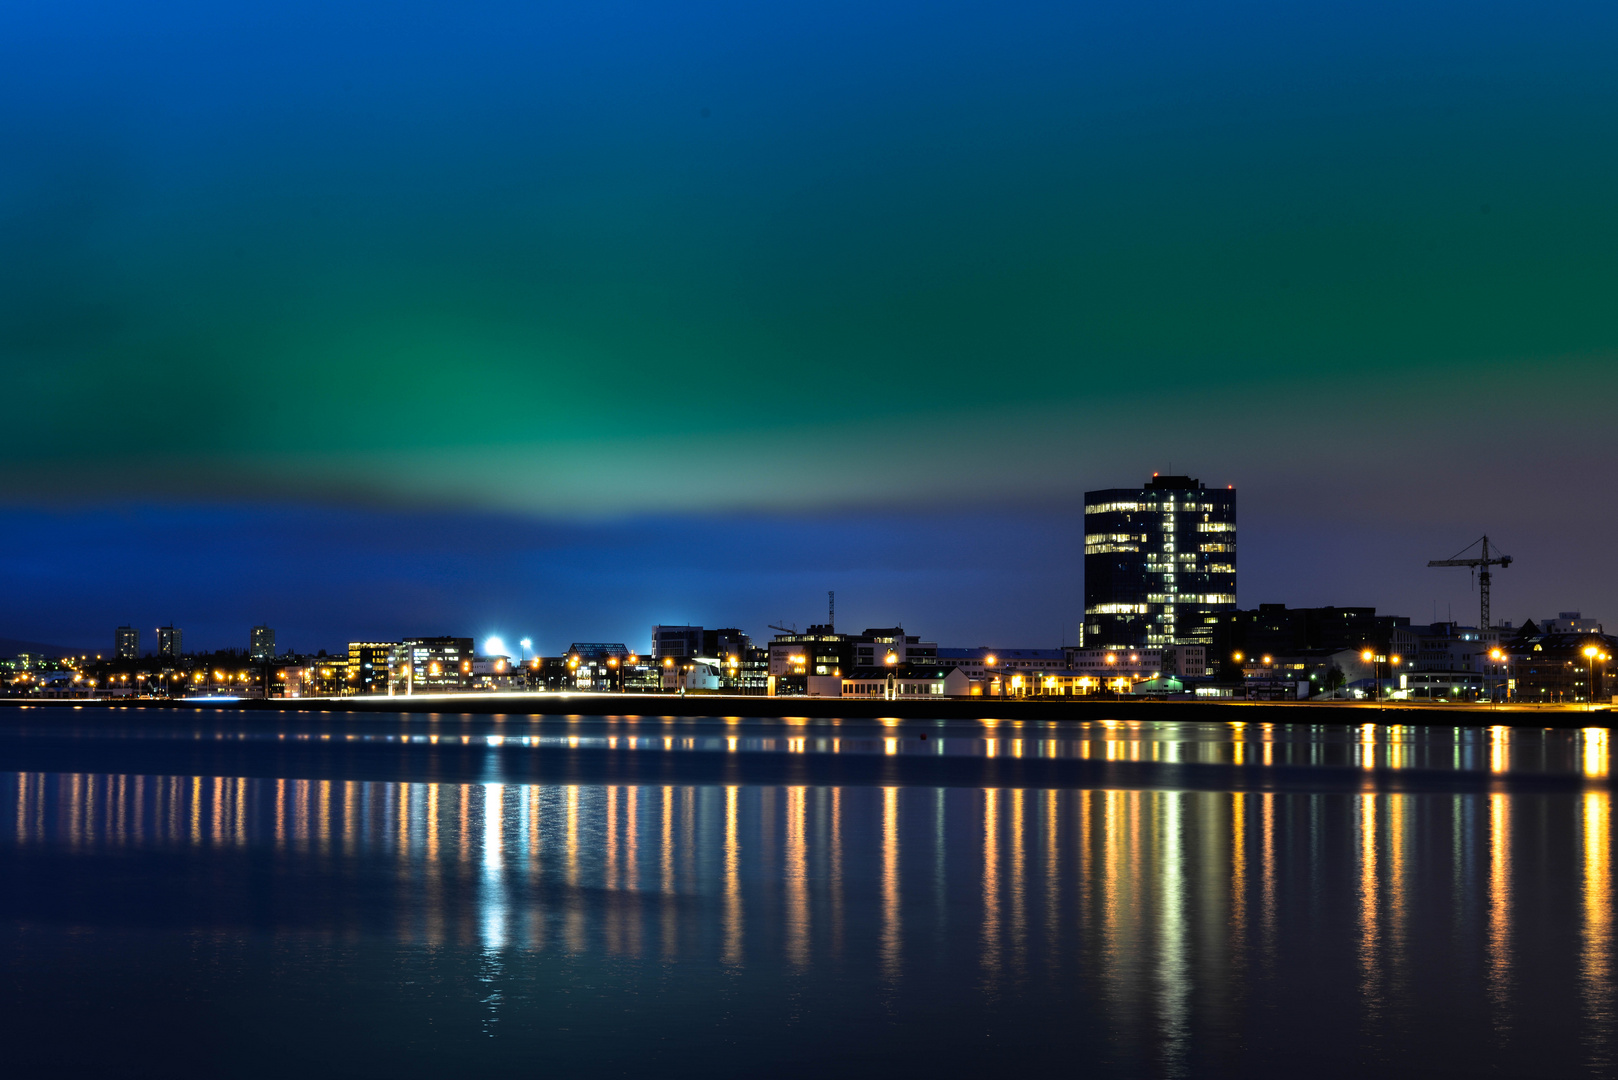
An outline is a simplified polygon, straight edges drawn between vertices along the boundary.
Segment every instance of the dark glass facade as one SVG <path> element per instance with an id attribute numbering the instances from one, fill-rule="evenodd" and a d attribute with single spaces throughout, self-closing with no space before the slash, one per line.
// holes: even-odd
<path id="1" fill-rule="evenodd" d="M 1085 607 L 1083 646 L 1094 648 L 1140 648 L 1182 644 L 1211 646 L 1220 613 L 1236 609 L 1236 492 L 1232 489 L 1207 489 L 1200 481 L 1184 476 L 1155 476 L 1142 488 L 1090 491 L 1085 496 Z"/>

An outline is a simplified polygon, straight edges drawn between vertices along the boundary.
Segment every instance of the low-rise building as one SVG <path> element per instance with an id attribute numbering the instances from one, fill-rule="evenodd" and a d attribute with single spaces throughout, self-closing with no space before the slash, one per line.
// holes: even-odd
<path id="1" fill-rule="evenodd" d="M 681 663 L 669 663 L 673 658 L 666 658 L 663 667 L 663 685 L 665 689 L 679 691 L 717 692 L 722 689 L 723 679 L 719 662 L 712 658 L 703 659 L 693 657 Z"/>
<path id="2" fill-rule="evenodd" d="M 471 689 L 486 692 L 509 692 L 520 679 L 520 673 L 516 665 L 505 655 L 475 656 L 472 664 Z"/>
<path id="3" fill-rule="evenodd" d="M 945 697 L 967 697 L 971 695 L 973 681 L 963 669 L 942 664 L 917 663 L 859 667 L 844 674 L 838 682 L 840 696 L 859 699 L 896 700 L 935 699 Z"/>
<path id="4" fill-rule="evenodd" d="M 808 693 L 807 676 L 821 676 L 839 679 L 856 668 L 911 663 L 929 664 L 937 660 L 938 644 L 905 633 L 904 627 L 870 628 L 859 634 L 838 634 L 828 625 L 811 625 L 806 631 L 780 633 L 768 645 L 768 677 L 774 694 L 783 695 Z"/>
<path id="5" fill-rule="evenodd" d="M 574 642 L 569 648 L 565 657 L 569 678 L 569 688 L 577 690 L 606 691 L 619 691 L 623 689 L 625 668 L 639 663 L 640 658 L 622 643 L 592 642 Z"/>
<path id="6" fill-rule="evenodd" d="M 1570 703 L 1613 700 L 1612 660 L 1618 653 L 1618 637 L 1601 633 L 1525 633 L 1503 648 L 1508 656 L 1508 691 L 1511 699 L 1527 703 Z M 1536 629 L 1531 623 L 1524 626 L 1525 631 Z"/>

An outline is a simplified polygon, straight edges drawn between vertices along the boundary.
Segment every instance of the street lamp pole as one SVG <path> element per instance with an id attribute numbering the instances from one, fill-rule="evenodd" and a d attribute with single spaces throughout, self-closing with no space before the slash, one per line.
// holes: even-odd
<path id="1" fill-rule="evenodd" d="M 1505 695 L 1500 692 L 1504 689 L 1503 682 L 1508 676 L 1501 676 L 1499 669 L 1504 668 L 1508 654 L 1500 648 L 1492 648 L 1488 656 L 1496 668 L 1494 675 L 1494 684 L 1491 688 L 1491 700 L 1497 708 Z"/>
<path id="2" fill-rule="evenodd" d="M 1597 690 L 1597 662 L 1609 659 L 1596 645 L 1591 645 L 1584 648 L 1583 653 L 1587 660 L 1587 711 L 1593 711 Z"/>

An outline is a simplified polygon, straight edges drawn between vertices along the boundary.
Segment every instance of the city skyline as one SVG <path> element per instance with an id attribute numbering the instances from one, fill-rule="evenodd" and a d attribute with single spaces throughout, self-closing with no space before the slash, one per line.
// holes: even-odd
<path id="1" fill-rule="evenodd" d="M 0 637 L 93 653 L 110 651 L 110 628 L 131 622 L 131 606 L 156 615 L 135 624 L 155 652 L 157 627 L 172 621 L 203 649 L 245 648 L 252 625 L 265 621 L 299 651 L 340 650 L 352 639 L 400 639 L 436 628 L 475 637 L 531 638 L 539 651 L 559 652 L 574 640 L 618 640 L 656 624 L 737 625 L 756 637 L 781 620 L 801 626 L 823 620 L 826 589 L 838 591 L 848 624 L 924 627 L 932 637 L 960 643 L 1037 647 L 1077 644 L 1083 606 L 1083 501 L 1071 515 L 990 521 L 947 519 L 966 528 L 944 534 L 939 546 L 953 561 L 916 569 L 912 552 L 869 519 L 809 523 L 758 518 L 740 525 L 684 522 L 694 551 L 712 547 L 720 531 L 747 537 L 729 564 L 692 571 L 671 588 L 681 558 L 654 549 L 668 534 L 637 535 L 633 522 L 560 525 L 507 516 L 482 518 L 487 530 L 472 539 L 459 532 L 467 522 L 424 516 L 408 519 L 436 534 L 422 551 L 300 550 L 271 555 L 250 526 L 278 530 L 268 513 L 192 512 L 193 523 L 208 531 L 194 541 L 209 557 L 158 560 L 148 565 L 112 562 L 105 578 L 80 581 L 85 599 L 64 603 L 60 583 L 20 581 L 12 613 L 35 608 L 37 621 L 0 627 Z M 1252 493 L 1244 490 L 1237 608 L 1260 605 L 1371 607 L 1418 621 L 1478 622 L 1476 580 L 1465 570 L 1426 568 L 1426 561 L 1456 553 L 1436 529 L 1396 539 L 1376 553 L 1356 552 L 1352 532 L 1308 551 L 1287 550 L 1295 533 L 1261 517 L 1255 526 Z M 1513 566 L 1495 573 L 1495 622 L 1523 623 L 1573 609 L 1603 618 L 1602 589 L 1576 589 L 1555 537 L 1537 537 L 1531 546 L 1513 546 Z M 54 543 L 11 534 L 32 547 L 32 558 L 93 563 L 98 557 L 71 548 L 99 544 L 101 557 L 118 542 L 108 525 L 151 527 L 139 514 L 103 513 L 99 529 L 68 536 L 72 520 L 44 520 Z M 1369 596 L 1354 595 L 1332 562 L 1384 559 L 1393 564 Z M 462 562 L 456 590 L 422 586 L 408 564 L 433 559 Z M 227 611 L 225 601 L 241 571 L 232 556 L 256 560 L 251 611 Z M 277 580 L 295 575 L 299 560 L 324 561 L 330 575 L 290 594 Z M 513 563 L 535 597 L 570 576 L 575 584 L 547 603 L 509 594 Z M 832 546 L 851 537 L 852 554 L 869 562 L 854 569 L 814 568 L 813 559 L 846 555 Z M 981 563 L 1000 559 L 1001 588 L 985 599 Z M 533 541 L 557 553 L 549 566 L 524 549 Z M 771 580 L 770 564 L 784 556 L 796 568 Z M 622 555 L 626 537 L 650 557 Z M 404 586 L 405 602 L 386 588 L 390 579 Z M 568 573 L 581 560 L 588 572 Z"/>

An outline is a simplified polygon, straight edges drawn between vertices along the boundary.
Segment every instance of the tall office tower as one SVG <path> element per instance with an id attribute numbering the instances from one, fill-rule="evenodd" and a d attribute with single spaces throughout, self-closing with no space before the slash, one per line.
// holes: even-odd
<path id="1" fill-rule="evenodd" d="M 178 659 L 182 654 L 182 631 L 172 625 L 157 628 L 158 642 L 158 655 L 163 658 Z"/>
<path id="2" fill-rule="evenodd" d="M 140 635 L 138 629 L 131 626 L 119 626 L 115 632 L 115 647 L 114 654 L 117 659 L 124 660 L 138 659 L 140 645 L 139 641 Z"/>
<path id="3" fill-rule="evenodd" d="M 252 628 L 251 632 L 249 653 L 251 658 L 255 660 L 273 660 L 275 653 L 275 631 L 266 625 L 259 625 Z"/>
<path id="4" fill-rule="evenodd" d="M 1126 648 L 1174 645 L 1211 645 L 1219 613 L 1236 609 L 1236 497 L 1233 488 L 1211 490 L 1188 476 L 1154 476 L 1143 488 L 1090 491 L 1085 496 L 1085 609 L 1083 646 L 1094 648 Z"/>

